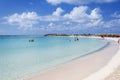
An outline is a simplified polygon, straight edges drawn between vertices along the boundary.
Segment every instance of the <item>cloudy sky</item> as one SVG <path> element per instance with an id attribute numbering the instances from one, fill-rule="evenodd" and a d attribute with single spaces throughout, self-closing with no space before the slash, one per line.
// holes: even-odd
<path id="1" fill-rule="evenodd" d="M 51 33 L 69 33 L 67 34 L 76 33 L 120 33 L 120 0 L 1 0 L 0 3 L 0 35 L 37 35 Z"/>

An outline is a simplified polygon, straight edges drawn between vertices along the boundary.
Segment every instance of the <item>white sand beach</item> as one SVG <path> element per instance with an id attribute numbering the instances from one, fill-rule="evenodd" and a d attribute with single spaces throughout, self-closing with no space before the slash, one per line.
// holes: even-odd
<path id="1" fill-rule="evenodd" d="M 120 80 L 120 65 L 115 71 L 106 78 L 104 79 L 107 80 Z"/>
<path id="2" fill-rule="evenodd" d="M 120 80 L 120 76 L 118 76 L 120 73 L 119 69 L 120 61 L 119 63 L 120 59 L 120 44 L 118 44 L 118 45 L 119 48 L 117 52 L 112 58 L 106 65 L 96 72 L 92 74 L 83 80 L 94 80 L 92 79 L 99 80 Z M 106 40 L 112 40 L 117 42 L 118 40 L 118 38 L 106 38 Z"/>
<path id="3" fill-rule="evenodd" d="M 81 58 L 79 59 L 74 60 L 65 64 L 58 66 L 57 65 L 55 69 L 52 69 L 41 74 L 38 74 L 38 75 L 27 78 L 24 78 L 24 80 L 105 80 L 103 79 L 109 80 L 113 80 L 111 79 L 105 78 L 110 75 L 111 75 L 112 72 L 117 69 L 119 63 L 120 63 L 119 61 L 115 62 L 116 59 L 117 61 L 120 54 L 118 51 L 120 50 L 119 46 L 117 42 L 118 39 L 108 38 L 105 39 L 107 40 L 114 40 L 112 41 L 111 41 L 110 45 L 99 51 L 89 55 Z M 114 80 L 118 80 L 120 79 L 116 79 Z M 107 71 L 106 69 L 107 67 Z"/>

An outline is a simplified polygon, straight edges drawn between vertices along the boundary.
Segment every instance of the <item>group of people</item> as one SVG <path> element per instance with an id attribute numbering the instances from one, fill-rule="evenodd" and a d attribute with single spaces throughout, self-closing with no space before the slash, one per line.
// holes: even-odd
<path id="1" fill-rule="evenodd" d="M 79 41 L 79 39 L 80 38 L 76 37 L 75 36 L 74 41 Z M 34 42 L 34 39 L 30 39 L 29 42 Z M 120 39 L 118 39 L 118 43 L 120 43 Z M 103 39 L 105 38 L 103 37 L 102 37 Z"/>
<path id="2" fill-rule="evenodd" d="M 76 37 L 75 36 L 74 41 L 79 41 L 79 39 L 80 38 Z M 69 41 L 71 41 L 70 39 Z"/>
<path id="3" fill-rule="evenodd" d="M 76 41 L 79 41 L 79 38 L 77 37 L 76 36 L 74 40 Z"/>
<path id="4" fill-rule="evenodd" d="M 32 40 L 29 40 L 29 42 L 34 42 L 34 39 L 30 39 Z"/>

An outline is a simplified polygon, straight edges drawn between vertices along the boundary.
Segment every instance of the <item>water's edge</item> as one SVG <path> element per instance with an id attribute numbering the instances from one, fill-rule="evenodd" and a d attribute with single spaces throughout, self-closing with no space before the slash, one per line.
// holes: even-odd
<path id="1" fill-rule="evenodd" d="M 75 60 L 79 60 L 78 59 L 86 57 L 92 55 L 96 54 L 96 52 L 98 52 L 110 46 L 111 42 L 110 41 L 106 41 L 108 42 L 100 48 L 96 50 L 93 51 L 81 56 L 79 56 L 70 60 L 57 65 L 51 67 L 46 69 L 46 70 L 41 71 L 36 73 L 34 73 L 30 75 L 23 77 L 20 79 L 18 80 L 26 80 L 27 79 L 35 76 L 38 75 L 48 72 L 49 70 L 53 70 L 59 67 L 60 66 L 64 65 L 68 63 L 70 63 Z"/>

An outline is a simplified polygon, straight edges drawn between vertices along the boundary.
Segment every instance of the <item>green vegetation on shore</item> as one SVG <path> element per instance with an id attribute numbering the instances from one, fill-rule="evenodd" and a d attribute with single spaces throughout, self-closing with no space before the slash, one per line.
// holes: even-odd
<path id="1" fill-rule="evenodd" d="M 120 37 L 120 34 L 46 34 L 43 36 L 94 36 L 107 37 Z"/>

